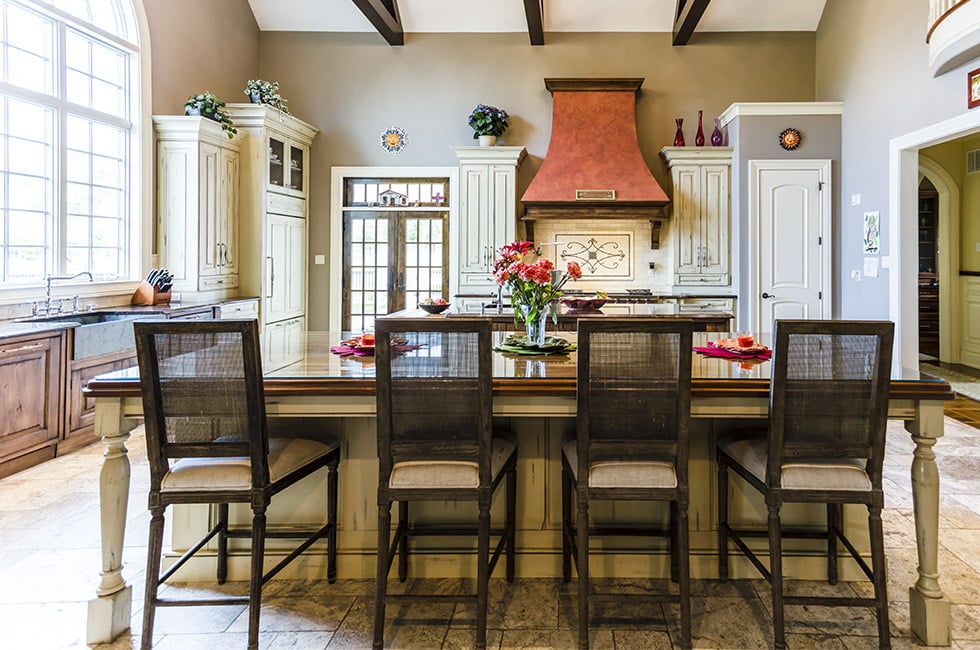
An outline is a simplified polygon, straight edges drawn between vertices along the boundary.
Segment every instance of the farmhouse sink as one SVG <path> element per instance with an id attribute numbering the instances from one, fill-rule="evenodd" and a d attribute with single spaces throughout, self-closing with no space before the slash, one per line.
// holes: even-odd
<path id="1" fill-rule="evenodd" d="M 31 322 L 76 322 L 81 324 L 73 329 L 72 360 L 83 359 L 135 348 L 135 341 L 132 322 L 138 319 L 146 319 L 147 315 L 128 312 L 117 312 L 106 311 L 65 314 L 27 319 Z"/>

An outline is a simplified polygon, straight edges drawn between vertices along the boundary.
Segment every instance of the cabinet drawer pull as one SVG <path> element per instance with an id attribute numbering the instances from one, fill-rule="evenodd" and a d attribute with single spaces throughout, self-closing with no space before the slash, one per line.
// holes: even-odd
<path id="1" fill-rule="evenodd" d="M 29 344 L 15 348 L 9 349 L 0 349 L 0 353 L 5 354 L 10 354 L 32 350 L 40 349 L 45 347 L 46 343 L 36 343 L 32 344 Z"/>

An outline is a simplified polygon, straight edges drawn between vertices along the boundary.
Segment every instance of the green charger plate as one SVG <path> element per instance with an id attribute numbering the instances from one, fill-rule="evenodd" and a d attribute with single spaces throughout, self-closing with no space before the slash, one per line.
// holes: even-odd
<path id="1" fill-rule="evenodd" d="M 576 345 L 560 337 L 545 336 L 544 345 L 540 346 L 534 344 L 528 343 L 527 337 L 523 335 L 510 335 L 500 345 L 494 348 L 496 351 L 522 355 L 534 355 L 563 354 L 576 350 Z"/>

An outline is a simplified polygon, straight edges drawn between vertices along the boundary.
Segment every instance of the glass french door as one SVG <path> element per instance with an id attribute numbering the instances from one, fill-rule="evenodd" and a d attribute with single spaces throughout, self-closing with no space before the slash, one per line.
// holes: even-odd
<path id="1" fill-rule="evenodd" d="M 448 189 L 448 179 L 418 179 L 391 181 L 372 179 L 348 179 L 346 186 L 344 225 L 343 329 L 355 332 L 373 329 L 375 317 L 416 305 L 426 298 L 448 297 L 448 208 L 444 206 Z"/>

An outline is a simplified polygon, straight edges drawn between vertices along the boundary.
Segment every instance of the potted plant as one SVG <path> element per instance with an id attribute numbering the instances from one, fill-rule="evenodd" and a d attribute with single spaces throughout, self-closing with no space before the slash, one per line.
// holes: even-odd
<path id="1" fill-rule="evenodd" d="M 227 104 L 209 91 L 190 96 L 184 104 L 185 115 L 199 115 L 218 122 L 231 140 L 237 132 L 228 113 L 223 110 Z"/>
<path id="2" fill-rule="evenodd" d="M 244 90 L 244 94 L 249 97 L 252 103 L 268 105 L 278 110 L 281 116 L 286 116 L 290 115 L 287 105 L 288 101 L 279 94 L 279 82 L 270 82 L 259 79 L 253 80 L 249 79 Z"/>
<path id="3" fill-rule="evenodd" d="M 491 146 L 496 143 L 496 138 L 504 133 L 509 126 L 508 121 L 509 116 L 505 110 L 490 105 L 478 104 L 469 117 L 468 124 L 474 131 L 473 139 L 480 139 L 480 146 Z"/>

